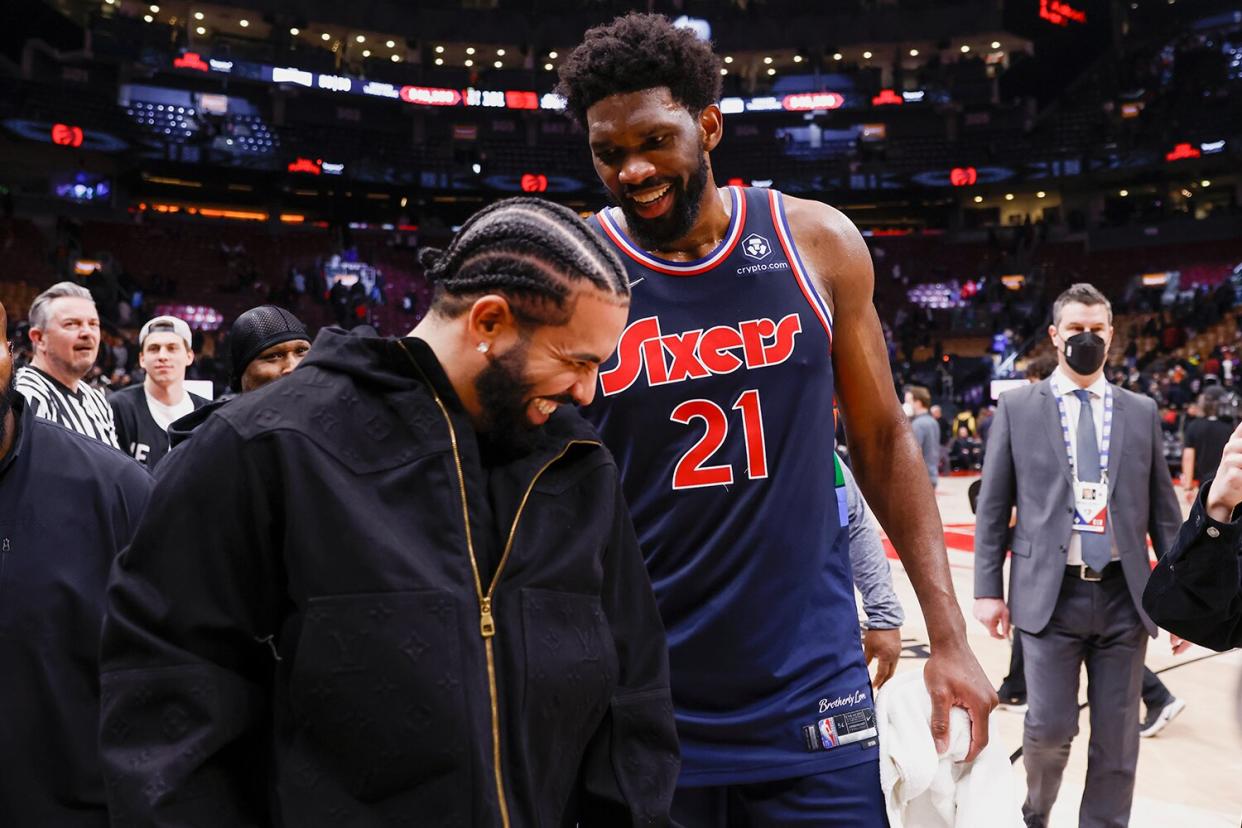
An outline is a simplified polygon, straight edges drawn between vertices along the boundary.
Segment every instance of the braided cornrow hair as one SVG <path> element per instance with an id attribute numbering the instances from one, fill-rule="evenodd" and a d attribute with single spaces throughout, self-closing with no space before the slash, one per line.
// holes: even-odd
<path id="1" fill-rule="evenodd" d="M 419 258 L 435 288 L 431 309 L 447 318 L 455 318 L 469 308 L 475 299 L 490 292 L 505 295 L 519 321 L 528 324 L 564 324 L 572 316 L 573 283 L 586 281 L 621 304 L 627 303 L 630 293 L 625 270 L 615 252 L 571 209 L 540 198 L 521 197 L 502 200 L 483 209 L 466 221 L 446 250 L 425 247 Z"/>

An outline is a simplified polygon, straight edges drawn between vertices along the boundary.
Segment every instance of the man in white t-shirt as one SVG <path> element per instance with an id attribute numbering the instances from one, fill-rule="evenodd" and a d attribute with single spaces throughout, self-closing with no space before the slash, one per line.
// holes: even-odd
<path id="1" fill-rule="evenodd" d="M 172 316 L 158 316 L 149 321 L 142 327 L 139 337 L 139 363 L 146 373 L 144 384 L 116 391 L 109 398 L 115 417 L 119 446 L 150 469 L 169 451 L 168 425 L 205 404 L 208 400 L 189 393 L 184 386 L 186 370 L 193 360 L 191 333 L 186 321 Z"/>

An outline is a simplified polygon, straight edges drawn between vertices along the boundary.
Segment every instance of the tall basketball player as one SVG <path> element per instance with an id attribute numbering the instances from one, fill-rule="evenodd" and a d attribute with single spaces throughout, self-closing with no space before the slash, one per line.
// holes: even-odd
<path id="1" fill-rule="evenodd" d="M 559 70 L 569 111 L 587 131 L 595 168 L 616 205 L 592 219 L 627 263 L 633 307 L 616 355 L 600 369 L 600 392 L 588 413 L 615 455 L 667 630 L 683 764 L 674 817 L 687 826 L 884 826 L 870 688 L 859 642 L 848 559 L 847 530 L 834 499 L 834 398 L 839 400 L 862 489 L 897 548 L 919 597 L 933 653 L 923 672 L 933 705 L 933 736 L 944 750 L 951 706 L 965 707 L 972 719 L 972 759 L 987 741 L 987 718 L 997 699 L 968 646 L 944 551 L 942 528 L 923 461 L 897 401 L 872 296 L 874 278 L 868 250 L 852 223 L 832 207 L 766 190 L 715 186 L 709 154 L 723 138 L 719 59 L 707 44 L 659 16 L 632 14 L 591 30 Z"/>

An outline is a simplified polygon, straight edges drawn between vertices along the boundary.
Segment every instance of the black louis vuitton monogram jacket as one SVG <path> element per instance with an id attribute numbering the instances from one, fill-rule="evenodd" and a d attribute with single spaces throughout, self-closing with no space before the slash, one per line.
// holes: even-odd
<path id="1" fill-rule="evenodd" d="M 101 744 L 113 824 L 231 826 L 664 826 L 679 766 L 664 634 L 610 455 L 575 410 L 557 410 L 532 454 L 485 471 L 474 432 L 432 351 L 420 340 L 363 339 L 325 330 L 297 372 L 215 410 L 158 467 L 156 491 L 131 547 L 118 559 L 110 581 L 103 647 Z"/>

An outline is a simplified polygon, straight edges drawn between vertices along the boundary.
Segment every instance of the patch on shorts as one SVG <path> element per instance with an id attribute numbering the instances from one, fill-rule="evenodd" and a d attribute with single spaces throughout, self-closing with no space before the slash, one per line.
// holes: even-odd
<path id="1" fill-rule="evenodd" d="M 874 708 L 868 707 L 833 715 L 822 719 L 813 725 L 807 725 L 802 728 L 806 749 L 813 752 L 833 749 L 844 745 L 877 739 Z"/>

